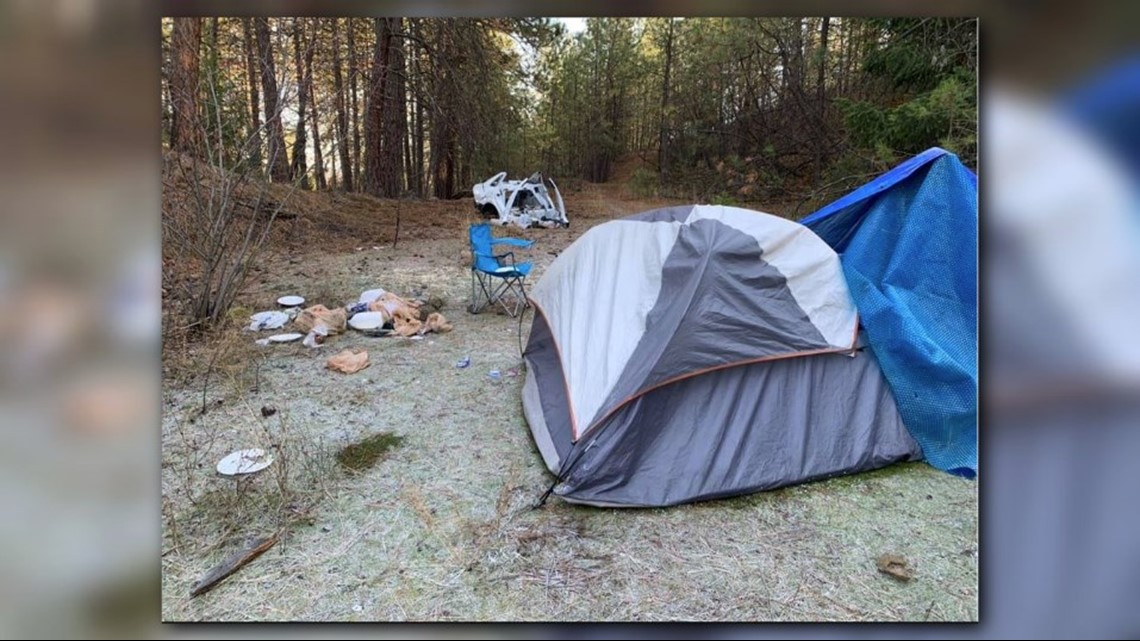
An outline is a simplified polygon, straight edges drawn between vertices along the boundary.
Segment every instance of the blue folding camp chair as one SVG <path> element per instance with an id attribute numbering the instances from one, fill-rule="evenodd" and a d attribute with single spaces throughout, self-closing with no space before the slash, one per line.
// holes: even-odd
<path id="1" fill-rule="evenodd" d="M 501 244 L 528 249 L 535 241 L 512 238 L 494 238 L 489 223 L 480 223 L 469 226 L 469 237 L 472 256 L 471 272 L 472 276 L 472 301 L 468 308 L 469 313 L 478 313 L 490 305 L 498 303 L 510 316 L 515 317 L 529 305 L 524 286 L 525 280 L 532 268 L 531 262 L 516 262 L 513 251 L 495 255 L 493 246 Z M 507 303 L 508 294 L 514 298 L 513 306 Z"/>

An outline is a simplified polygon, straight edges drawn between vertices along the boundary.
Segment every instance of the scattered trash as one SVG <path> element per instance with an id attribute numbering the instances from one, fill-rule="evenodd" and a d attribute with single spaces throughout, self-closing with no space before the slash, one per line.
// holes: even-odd
<path id="1" fill-rule="evenodd" d="M 379 288 L 363 291 L 358 299 L 359 302 L 368 304 L 371 303 L 382 296 L 387 293 L 385 289 Z"/>
<path id="2" fill-rule="evenodd" d="M 325 339 L 328 335 L 328 330 L 323 325 L 315 328 L 306 335 L 302 343 L 307 347 L 314 348 L 323 344 Z"/>
<path id="3" fill-rule="evenodd" d="M 412 340 L 423 340 L 424 337 L 421 335 L 413 335 L 413 336 L 406 337 Z"/>
<path id="4" fill-rule="evenodd" d="M 286 313 L 279 311 L 266 311 L 254 314 L 250 317 L 251 323 L 248 329 L 252 331 L 260 331 L 266 329 L 278 329 L 282 327 L 289 321 L 289 317 Z"/>
<path id="5" fill-rule="evenodd" d="M 561 194 L 553 180 L 545 179 L 539 171 L 524 180 L 508 180 L 506 172 L 501 172 L 481 183 L 474 185 L 472 190 L 475 206 L 484 217 L 500 225 L 513 224 L 523 229 L 535 225 L 543 227 L 568 227 L 569 223 Z M 553 196 L 546 186 L 548 181 L 553 191 Z"/>
<path id="6" fill-rule="evenodd" d="M 370 366 L 367 350 L 354 353 L 349 349 L 345 349 L 329 359 L 326 363 L 326 368 L 341 372 L 347 374 L 355 373 Z"/>
<path id="7" fill-rule="evenodd" d="M 274 460 L 272 455 L 259 448 L 251 448 L 236 451 L 231 453 L 219 461 L 216 468 L 219 473 L 228 476 L 236 476 L 250 474 L 260 471 L 268 467 Z"/>
<path id="8" fill-rule="evenodd" d="M 455 363 L 455 367 L 460 369 L 467 368 L 470 364 L 470 356 L 466 356 Z"/>
<path id="9" fill-rule="evenodd" d="M 269 406 L 262 406 L 261 413 L 263 417 L 268 417 L 277 413 L 277 409 Z"/>
<path id="10" fill-rule="evenodd" d="M 277 533 L 268 537 L 255 539 L 248 541 L 244 548 L 229 555 L 220 563 L 213 568 L 193 586 L 190 593 L 193 598 L 211 589 L 223 580 L 248 563 L 259 556 L 273 546 L 277 541 Z"/>
<path id="11" fill-rule="evenodd" d="M 382 329 L 386 323 L 385 315 L 381 312 L 368 311 L 355 314 L 348 322 L 349 326 L 360 331 L 366 332 L 370 332 Z"/>
<path id="12" fill-rule="evenodd" d="M 905 582 L 910 581 L 913 577 L 913 573 L 906 559 L 899 555 L 893 554 L 884 554 L 877 558 L 876 563 L 879 571 L 889 575 L 898 580 Z"/>
<path id="13" fill-rule="evenodd" d="M 494 382 L 500 382 L 502 377 L 500 371 L 496 369 L 497 370 L 491 370 L 488 375 L 490 379 Z"/>
<path id="14" fill-rule="evenodd" d="M 517 377 L 519 373 L 517 369 L 513 368 L 507 371 L 507 376 L 513 378 Z"/>
<path id="15" fill-rule="evenodd" d="M 350 317 L 356 314 L 368 311 L 369 303 L 362 302 L 358 302 L 347 307 L 347 312 Z"/>
<path id="16" fill-rule="evenodd" d="M 303 338 L 305 336 L 300 333 L 286 333 L 282 334 L 278 334 L 268 337 L 267 341 L 275 343 L 283 343 L 292 342 Z"/>
<path id="17" fill-rule="evenodd" d="M 425 332 L 432 331 L 439 333 L 445 333 L 451 331 L 453 328 L 451 324 L 447 322 L 446 318 L 442 314 L 435 312 L 429 315 L 425 323 Z"/>
<path id="18" fill-rule="evenodd" d="M 347 311 L 343 308 L 332 310 L 318 303 L 300 312 L 294 322 L 298 329 L 304 332 L 309 332 L 322 326 L 327 329 L 326 335 L 339 333 L 345 331 L 347 320 Z"/>
<path id="19" fill-rule="evenodd" d="M 362 612 L 364 608 L 361 604 L 353 604 L 352 608 L 354 612 Z"/>
<path id="20" fill-rule="evenodd" d="M 269 344 L 269 339 L 266 338 L 255 340 L 255 344 L 259 345 L 260 346 L 268 346 Z"/>
<path id="21" fill-rule="evenodd" d="M 291 295 L 289 296 L 284 296 L 278 299 L 277 303 L 285 307 L 297 307 L 305 303 L 305 299 L 300 296 Z"/>

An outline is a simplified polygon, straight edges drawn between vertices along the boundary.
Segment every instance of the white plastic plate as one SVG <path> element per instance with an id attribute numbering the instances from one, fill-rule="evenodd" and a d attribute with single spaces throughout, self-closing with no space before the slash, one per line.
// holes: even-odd
<path id="1" fill-rule="evenodd" d="M 231 476 L 254 473 L 267 468 L 273 461 L 273 456 L 258 448 L 252 448 L 235 451 L 220 460 L 217 465 L 217 470 L 220 474 Z"/>
<path id="2" fill-rule="evenodd" d="M 355 329 L 360 330 L 374 330 L 383 327 L 385 322 L 384 315 L 380 312 L 361 312 L 354 315 L 348 320 L 348 324 Z"/>
<path id="3" fill-rule="evenodd" d="M 279 343 L 283 343 L 295 341 L 303 338 L 305 336 L 300 333 L 287 333 L 283 334 L 279 334 L 268 337 L 269 342 Z"/>

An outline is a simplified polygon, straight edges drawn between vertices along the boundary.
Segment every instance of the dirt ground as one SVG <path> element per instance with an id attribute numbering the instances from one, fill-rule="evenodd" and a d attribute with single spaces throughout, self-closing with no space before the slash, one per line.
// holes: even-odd
<path id="1" fill-rule="evenodd" d="M 493 312 L 467 314 L 470 286 L 465 228 L 476 212 L 467 200 L 401 203 L 330 195 L 309 214 L 288 222 L 224 328 L 185 344 L 165 360 L 163 438 L 163 618 L 167 621 L 631 621 L 694 620 L 759 621 L 976 621 L 978 616 L 978 517 L 976 484 L 918 463 L 745 497 L 665 509 L 608 510 L 569 505 L 553 497 L 540 509 L 531 509 L 553 480 L 534 446 L 521 411 L 522 362 L 519 347 L 530 325 Z M 296 343 L 261 347 L 244 327 L 251 312 L 272 309 L 281 294 L 298 294 L 330 308 L 345 305 L 373 286 L 434 300 L 455 329 L 419 340 L 346 333 L 313 350 Z M 561 250 L 595 223 L 668 203 L 632 198 L 619 187 L 587 185 L 566 191 L 570 230 L 497 229 L 495 233 L 537 240 L 522 258 L 535 262 L 531 285 Z M 251 537 L 279 533 L 276 545 L 203 595 L 190 598 L 193 584 Z M 221 456 L 244 447 L 266 447 L 276 454 L 271 468 L 241 483 L 214 472 Z M 377 434 L 390 435 L 372 467 L 348 470 L 335 455 L 345 447 Z M 350 376 L 325 369 L 325 359 L 345 348 L 368 350 L 371 366 Z M 910 580 L 899 580 L 876 567 L 884 553 L 903 557 Z M 396 206 L 401 209 L 399 239 L 393 248 Z M 351 217 L 370 217 L 368 224 L 338 223 Z M 487 377 L 494 368 L 504 373 L 500 383 Z M 454 366 L 470 356 L 469 368 Z"/>

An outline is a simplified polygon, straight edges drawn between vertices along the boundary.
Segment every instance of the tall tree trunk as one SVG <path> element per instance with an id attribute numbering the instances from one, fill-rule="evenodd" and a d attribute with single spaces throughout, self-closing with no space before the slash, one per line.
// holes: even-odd
<path id="1" fill-rule="evenodd" d="M 388 20 L 383 18 L 374 18 L 375 42 L 371 78 L 368 97 L 365 108 L 365 131 L 364 190 L 368 193 L 379 196 L 384 194 L 385 185 L 383 145 L 384 123 L 384 109 L 386 93 L 386 83 L 388 75 L 390 45 L 391 37 Z"/>
<path id="2" fill-rule="evenodd" d="M 172 116 L 171 149 L 201 157 L 203 138 L 200 115 L 200 77 L 201 18 L 174 18 L 171 46 L 172 68 L 170 78 Z"/>
<path id="3" fill-rule="evenodd" d="M 210 18 L 210 37 L 209 42 L 210 54 L 213 60 L 216 62 L 218 55 L 218 41 L 219 19 L 218 15 Z"/>
<path id="4" fill-rule="evenodd" d="M 268 158 L 271 180 L 275 182 L 286 182 L 290 181 L 289 166 L 282 124 L 273 52 L 267 17 L 255 17 L 254 21 L 265 106 L 265 121 L 268 127 Z"/>
<path id="5" fill-rule="evenodd" d="M 262 170 L 262 162 L 261 149 L 262 143 L 259 98 L 256 46 L 254 40 L 252 23 L 250 18 L 243 18 L 242 20 L 248 82 L 250 113 L 250 127 L 249 131 L 250 161 L 258 173 Z"/>
<path id="6" fill-rule="evenodd" d="M 430 92 L 432 99 L 430 142 L 430 165 L 431 193 L 438 198 L 448 198 L 454 193 L 456 164 L 457 133 L 454 124 L 454 89 L 451 69 L 456 25 L 452 19 L 434 22 L 435 57 Z"/>
<path id="7" fill-rule="evenodd" d="M 820 40 L 818 62 L 819 66 L 818 71 L 817 86 L 818 100 L 820 104 L 821 118 L 824 111 L 827 62 L 828 44 L 828 40 L 830 24 L 830 18 L 825 16 L 822 19 L 820 34 Z"/>
<path id="8" fill-rule="evenodd" d="M 334 85 L 337 132 L 337 144 L 341 166 L 342 183 L 345 191 L 353 192 L 353 179 L 348 136 L 348 124 L 345 104 L 344 87 L 342 73 L 342 63 L 340 55 L 339 19 L 333 18 L 333 30 L 332 34 Z"/>
<path id="9" fill-rule="evenodd" d="M 826 114 L 827 108 L 825 87 L 826 83 L 827 53 L 830 18 L 826 16 L 822 19 L 818 60 L 817 97 L 821 139 L 817 140 L 815 145 L 816 151 L 814 177 L 817 184 L 822 176 L 826 141 Z"/>
<path id="10" fill-rule="evenodd" d="M 316 101 L 312 68 L 313 60 L 317 45 L 318 25 L 317 19 L 313 19 L 312 29 L 305 60 L 305 86 L 308 94 L 311 126 L 313 137 L 315 162 L 316 184 L 318 189 L 324 190 L 328 188 L 320 136 L 318 106 Z"/>
<path id="11" fill-rule="evenodd" d="M 789 87 L 795 96 L 800 96 L 802 92 L 804 74 L 803 53 L 803 18 L 791 18 L 790 23 L 790 37 L 788 45 L 789 68 L 788 73 Z"/>
<path id="12" fill-rule="evenodd" d="M 420 48 L 416 41 L 412 41 L 414 53 L 414 78 L 416 83 L 415 102 L 415 132 L 414 147 L 415 171 L 414 175 L 416 193 L 421 198 L 426 196 L 424 176 L 425 161 L 424 154 L 424 138 L 425 134 L 423 98 L 422 93 L 424 85 L 421 66 L 422 62 Z M 415 35 L 417 39 L 421 37 L 421 24 L 419 20 L 415 20 L 414 25 Z"/>
<path id="13" fill-rule="evenodd" d="M 401 18 L 386 18 L 388 52 L 385 68 L 385 79 L 383 97 L 383 133 L 382 137 L 381 195 L 385 197 L 396 197 L 402 192 L 403 167 L 403 140 L 407 129 L 403 91 L 404 71 L 403 40 L 399 37 L 394 37 L 402 31 Z"/>
<path id="14" fill-rule="evenodd" d="M 292 35 L 294 55 L 294 62 L 298 92 L 298 116 L 293 148 L 291 171 L 293 180 L 298 181 L 301 189 L 310 189 L 310 184 L 308 178 L 307 159 L 306 117 L 308 97 L 306 87 L 302 57 L 302 25 L 299 18 L 294 18 L 292 22 Z"/>
<path id="15" fill-rule="evenodd" d="M 668 170 L 668 159 L 667 142 L 669 122 L 668 116 L 671 76 L 673 57 L 674 19 L 668 17 L 668 28 L 666 36 L 661 105 L 661 114 L 659 136 L 658 158 L 659 176 L 662 182 L 665 178 Z"/>
<path id="16" fill-rule="evenodd" d="M 414 43 L 408 38 L 403 38 L 402 42 L 405 71 L 400 83 L 401 90 L 400 103 L 404 120 L 404 134 L 401 139 L 404 172 L 403 179 L 406 192 L 414 191 L 414 184 L 412 174 L 413 168 L 411 154 L 411 129 L 414 123 L 410 122 L 411 115 L 410 102 L 411 96 L 410 81 L 411 61 L 414 55 Z M 409 18 L 406 28 L 409 32 L 412 27 L 412 19 Z"/>
<path id="17" fill-rule="evenodd" d="M 362 150 L 358 87 L 359 68 L 356 44 L 356 20 L 352 18 L 347 18 L 348 36 L 349 64 L 349 77 L 351 96 L 351 119 L 353 130 L 352 163 L 353 171 L 353 183 L 357 189 L 361 189 L 362 181 Z"/>

